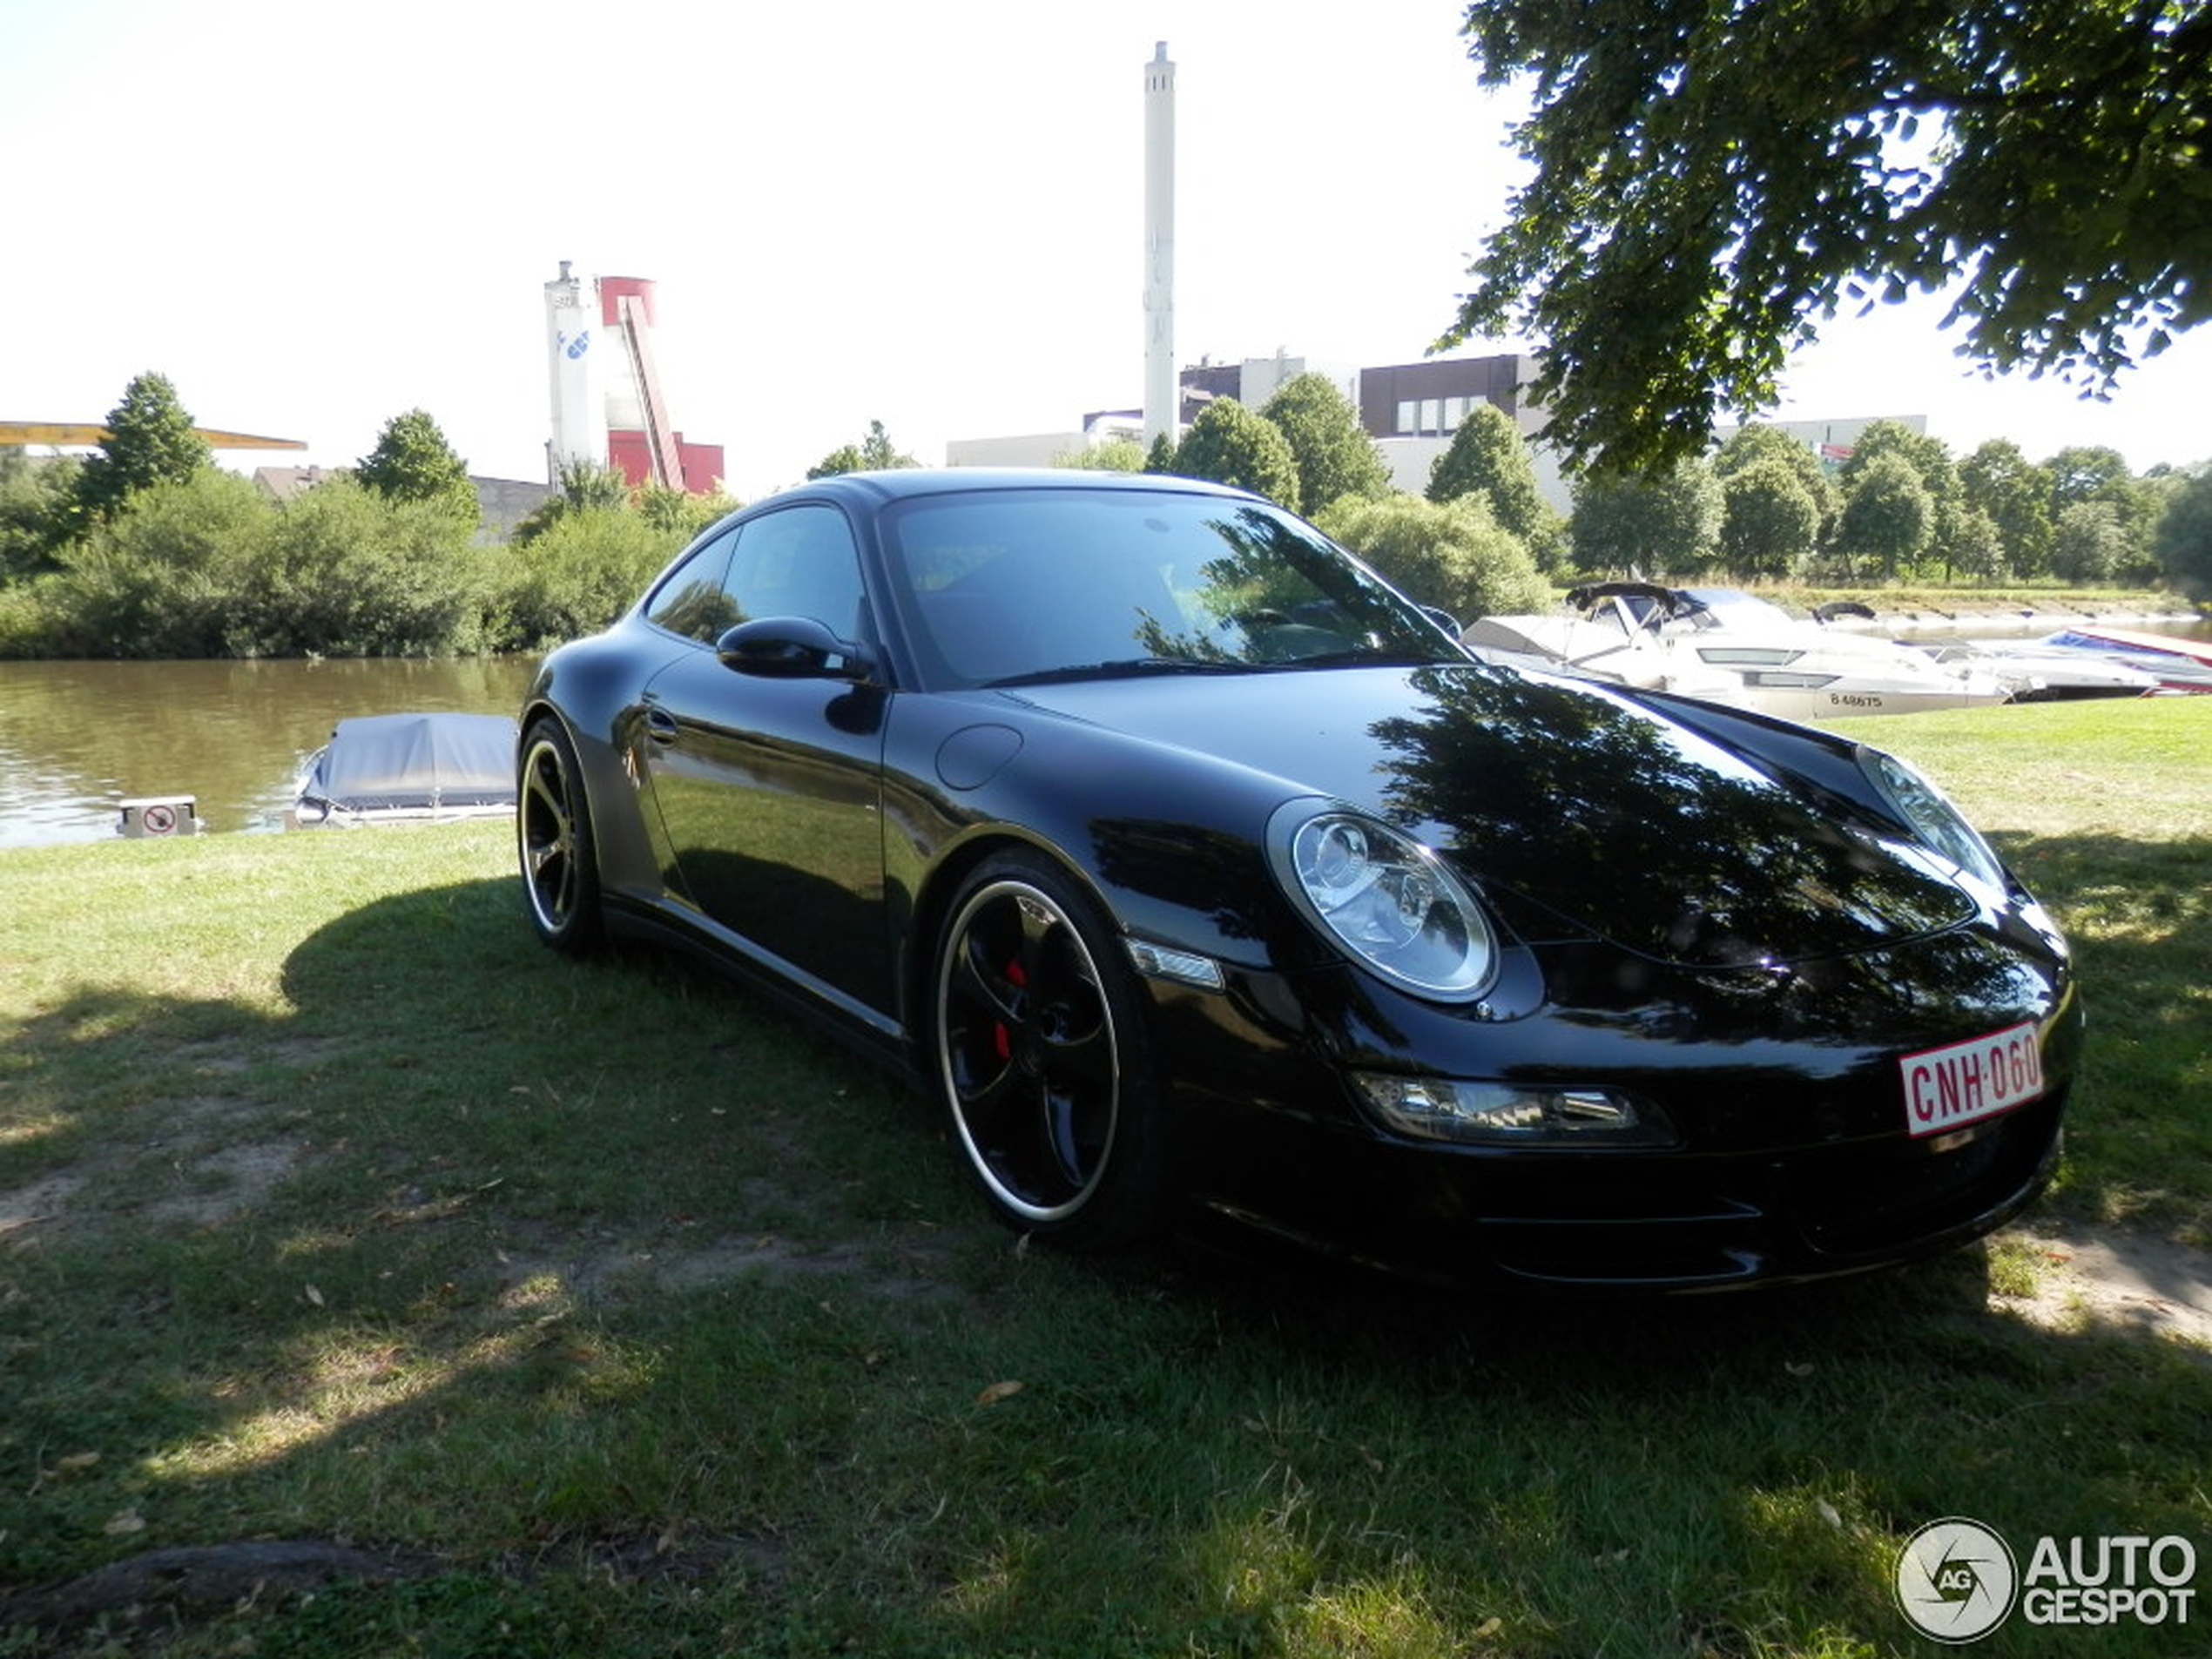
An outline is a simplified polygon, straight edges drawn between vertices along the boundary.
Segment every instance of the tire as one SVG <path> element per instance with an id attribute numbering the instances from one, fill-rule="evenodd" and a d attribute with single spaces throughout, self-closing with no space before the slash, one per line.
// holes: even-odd
<path id="1" fill-rule="evenodd" d="M 1100 1250 L 1132 1243 L 1159 1231 L 1172 1196 L 1164 1153 L 1163 1113 L 1138 998 L 1115 932 L 1095 901 L 1056 867 L 1028 853 L 1003 853 L 986 860 L 961 885 L 937 950 L 931 1007 L 938 1079 L 956 1147 L 993 1211 L 1005 1225 L 1071 1250 Z"/>
<path id="2" fill-rule="evenodd" d="M 526 732 L 519 760 L 516 814 L 518 860 L 528 913 L 535 931 L 545 944 L 563 953 L 582 954 L 599 947 L 604 937 L 600 886 L 586 792 L 573 743 L 557 719 L 541 716 Z"/>

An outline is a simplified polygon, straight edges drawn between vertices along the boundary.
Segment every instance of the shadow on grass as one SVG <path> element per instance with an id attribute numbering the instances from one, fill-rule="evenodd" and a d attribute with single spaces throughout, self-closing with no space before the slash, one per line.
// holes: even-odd
<path id="1" fill-rule="evenodd" d="M 174 1610 L 210 1652 L 496 1652 L 1303 1653 L 1389 1644 L 1399 1652 L 1795 1652 L 1836 1631 L 1886 1649 L 1905 1640 L 1884 1579 L 1894 1540 L 1940 1514 L 1975 1514 L 2013 1534 L 2189 1532 L 2200 1521 L 2212 1371 L 2157 1344 L 2040 1332 L 1991 1310 L 1984 1253 L 1809 1291 L 1674 1301 L 1445 1298 L 1277 1254 L 1191 1239 L 1119 1260 L 1071 1262 L 1024 1249 L 982 1219 L 926 1110 L 871 1069 L 723 983 L 655 954 L 573 964 L 536 946 L 507 880 L 399 894 L 305 939 L 286 966 L 288 1012 L 103 992 L 34 1016 L 4 1103 L 48 1126 L 7 1145 L 0 1188 L 71 1180 L 56 1219 L 0 1245 L 0 1340 L 16 1398 L 0 1430 L 0 1585 L 57 1581 L 149 1550 L 281 1538 L 361 1541 L 410 1573 Z M 282 1143 L 290 1157 L 266 1181 L 222 1179 L 225 1149 Z M 112 1607 L 71 1627 L 84 1652 L 144 1628 Z M 159 1209 L 173 1188 L 198 1195 L 191 1217 Z"/>
<path id="2" fill-rule="evenodd" d="M 2203 1248 L 2212 1244 L 2212 1116 L 2190 1108 L 2212 1092 L 2212 838 L 2151 840 L 2094 836 L 2009 840 L 2004 853 L 2065 927 L 2076 948 L 2077 968 L 2091 1022 L 2084 1077 L 2072 1104 L 2061 1199 L 2066 1207 L 2096 1220 L 2136 1217 Z"/>

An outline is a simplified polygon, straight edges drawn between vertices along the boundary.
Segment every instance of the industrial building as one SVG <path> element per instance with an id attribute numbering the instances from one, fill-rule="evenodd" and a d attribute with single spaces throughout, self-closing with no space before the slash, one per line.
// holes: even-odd
<path id="1" fill-rule="evenodd" d="M 1222 365 L 1206 361 L 1180 369 L 1177 432 L 1188 426 L 1208 402 L 1226 396 L 1258 409 L 1288 380 L 1309 372 L 1324 375 L 1343 394 L 1389 466 L 1395 488 L 1418 494 L 1426 488 L 1431 467 L 1473 409 L 1487 401 L 1508 415 L 1526 437 L 1542 424 L 1525 389 L 1536 374 L 1534 358 L 1510 353 L 1359 368 L 1283 354 Z M 948 446 L 948 466 L 1042 465 L 1116 436 L 1144 439 L 1152 424 L 1146 410 L 1106 409 L 1087 412 L 1075 430 L 953 441 Z M 1568 492 L 1548 452 L 1532 446 L 1540 486 L 1563 510 Z"/>
<path id="2" fill-rule="evenodd" d="M 651 341 L 655 316 L 655 284 L 647 279 L 625 277 L 577 278 L 563 260 L 557 278 L 544 286 L 553 426 L 548 448 L 548 482 L 557 484 L 563 467 L 573 464 L 612 465 L 635 487 L 652 483 L 705 494 L 716 488 L 725 471 L 723 446 L 690 442 L 671 425 Z"/>

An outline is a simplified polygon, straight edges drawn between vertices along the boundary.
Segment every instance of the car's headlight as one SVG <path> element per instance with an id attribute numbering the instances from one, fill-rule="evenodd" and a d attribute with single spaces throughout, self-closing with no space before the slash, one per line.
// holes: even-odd
<path id="1" fill-rule="evenodd" d="M 1883 797 L 1925 845 L 1964 871 L 2001 892 L 2008 886 L 2003 865 L 1990 846 L 1939 788 L 1908 765 L 1892 755 L 1862 745 L 1857 753 L 1860 767 Z"/>
<path id="2" fill-rule="evenodd" d="M 1290 803 L 1278 811 L 1268 832 L 1271 858 L 1288 893 L 1328 937 L 1386 980 L 1424 997 L 1456 1001 L 1476 1000 L 1490 987 L 1498 955 L 1493 931 L 1473 895 L 1432 850 L 1376 819 L 1308 799 Z"/>

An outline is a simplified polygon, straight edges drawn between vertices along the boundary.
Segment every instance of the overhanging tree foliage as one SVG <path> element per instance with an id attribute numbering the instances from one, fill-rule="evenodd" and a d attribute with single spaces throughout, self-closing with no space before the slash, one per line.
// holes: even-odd
<path id="1" fill-rule="evenodd" d="M 2212 115 L 2212 7 L 2198 0 L 1474 0 L 1463 27 L 1487 85 L 1527 84 L 1535 102 L 1515 139 L 1536 168 L 1480 260 L 1445 345 L 1482 333 L 1520 332 L 1546 341 L 1535 395 L 1549 408 L 1548 438 L 1577 464 L 1612 471 L 1651 469 L 1697 452 L 1723 408 L 1753 411 L 1772 403 L 1784 357 L 1848 300 L 1898 299 L 1960 280 L 1951 317 L 1966 327 L 1963 352 L 1987 368 L 2053 371 L 2098 388 L 2212 312 L 2212 185 L 2204 149 Z"/>

